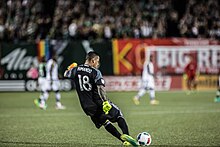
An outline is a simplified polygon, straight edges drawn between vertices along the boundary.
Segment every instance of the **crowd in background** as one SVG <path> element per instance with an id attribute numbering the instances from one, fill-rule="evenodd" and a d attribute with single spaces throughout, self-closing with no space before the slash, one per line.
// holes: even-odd
<path id="1" fill-rule="evenodd" d="M 19 40 L 32 41 L 48 38 L 57 39 L 97 39 L 126 38 L 153 38 L 176 37 L 201 38 L 207 38 L 220 39 L 220 0 L 88 0 L 9 0 L 0 0 L 0 40 L 11 41 L 21 41 Z"/>

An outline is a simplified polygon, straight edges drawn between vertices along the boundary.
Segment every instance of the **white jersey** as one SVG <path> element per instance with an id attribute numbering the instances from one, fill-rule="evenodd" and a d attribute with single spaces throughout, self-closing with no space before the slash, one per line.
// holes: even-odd
<path id="1" fill-rule="evenodd" d="M 145 61 L 143 68 L 142 77 L 142 87 L 146 88 L 147 89 L 154 89 L 155 85 L 154 78 L 154 67 L 153 63 L 149 61 Z"/>
<path id="2" fill-rule="evenodd" d="M 57 62 L 52 59 L 51 59 L 49 60 L 48 61 L 46 67 L 46 79 L 49 80 L 58 80 L 58 66 Z"/>
<path id="3" fill-rule="evenodd" d="M 145 81 L 151 78 L 155 78 L 153 77 L 154 73 L 154 67 L 153 63 L 149 61 L 145 61 L 143 68 L 142 76 L 142 80 Z"/>

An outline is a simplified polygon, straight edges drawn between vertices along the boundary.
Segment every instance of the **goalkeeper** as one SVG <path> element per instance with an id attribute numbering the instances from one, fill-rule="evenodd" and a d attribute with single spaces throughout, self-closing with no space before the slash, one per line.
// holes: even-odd
<path id="1" fill-rule="evenodd" d="M 96 52 L 89 52 L 86 57 L 86 61 L 83 65 L 75 66 L 74 68 L 74 63 L 68 67 L 63 76 L 73 80 L 75 84 L 77 93 L 80 101 L 81 106 L 83 110 L 91 119 L 95 125 L 99 129 L 103 125 L 107 131 L 114 136 L 123 142 L 123 145 L 130 145 L 136 146 L 138 145 L 137 141 L 130 136 L 129 135 L 128 127 L 120 109 L 114 104 L 109 100 L 107 99 L 104 87 L 105 83 L 101 73 L 98 69 L 100 64 L 99 62 L 100 58 Z M 111 124 L 117 122 L 118 126 L 122 130 L 122 134 Z"/>

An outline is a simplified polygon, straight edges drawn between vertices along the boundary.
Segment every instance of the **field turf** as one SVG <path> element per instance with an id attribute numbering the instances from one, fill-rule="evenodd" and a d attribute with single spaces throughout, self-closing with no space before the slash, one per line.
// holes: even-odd
<path id="1" fill-rule="evenodd" d="M 0 146 L 52 146 L 91 147 L 101 147 L 122 146 L 121 142 L 106 132 L 104 128 L 98 130 L 83 112 L 80 106 L 78 98 L 74 90 L 71 92 L 61 92 L 63 104 L 68 108 L 65 110 L 56 110 L 54 94 L 51 93 L 48 103 L 48 108 L 46 111 L 38 109 L 33 102 L 34 98 L 38 97 L 39 93 L 35 92 L 30 93 L 26 92 L 10 93 L 0 93 Z M 157 106 L 149 106 L 149 98 L 147 94 L 142 98 L 139 106 L 134 105 L 131 98 L 137 93 L 135 92 L 109 92 L 107 95 L 112 101 L 120 107 L 128 123 L 131 135 L 135 137 L 140 132 L 146 131 L 150 133 L 152 137 L 152 142 L 151 146 L 167 147 L 196 146 L 220 146 L 220 103 L 214 103 L 215 91 L 205 91 L 187 95 L 183 92 L 157 92 L 156 95 L 161 104 Z"/>

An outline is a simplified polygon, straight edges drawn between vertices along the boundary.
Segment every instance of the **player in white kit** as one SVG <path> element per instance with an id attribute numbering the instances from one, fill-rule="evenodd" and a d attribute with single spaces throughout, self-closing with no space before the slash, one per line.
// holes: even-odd
<path id="1" fill-rule="evenodd" d="M 56 102 L 56 109 L 65 109 L 65 106 L 62 105 L 60 101 L 61 97 L 61 95 L 59 91 L 60 85 L 59 77 L 58 76 L 58 66 L 57 62 L 56 57 L 54 54 L 53 57 L 49 60 L 48 61 L 46 67 L 46 77 L 48 84 L 48 90 L 52 90 L 51 91 L 55 92 Z M 44 100 L 47 100 L 48 96 L 47 98 Z"/>
<path id="2" fill-rule="evenodd" d="M 43 57 L 39 60 L 38 73 L 39 73 L 38 76 L 38 84 L 41 91 L 39 98 L 34 100 L 35 105 L 40 108 L 46 110 L 47 106 L 45 103 L 45 97 L 48 97 L 48 87 L 47 83 L 48 83 L 46 79 L 46 62 L 45 57 Z"/>
<path id="3" fill-rule="evenodd" d="M 155 100 L 155 88 L 154 73 L 153 56 L 154 55 L 150 55 L 150 57 L 149 61 L 146 60 L 143 67 L 142 78 L 141 88 L 140 89 L 136 96 L 134 96 L 133 100 L 136 105 L 139 105 L 140 103 L 140 99 L 148 90 L 150 97 L 150 104 L 155 105 L 155 104 L 159 104 L 159 101 Z"/>
<path id="4" fill-rule="evenodd" d="M 47 61 L 46 66 L 46 80 L 44 81 L 42 86 L 41 89 L 44 89 L 43 92 L 42 96 L 40 96 L 39 104 L 38 106 L 43 109 L 46 110 L 47 106 L 46 102 L 49 96 L 49 91 L 51 91 L 55 92 L 56 102 L 56 109 L 65 109 L 65 106 L 62 105 L 60 101 L 61 99 L 61 95 L 59 91 L 60 85 L 60 83 L 58 75 L 58 65 L 56 60 L 56 56 L 54 55 L 51 59 Z M 35 100 L 35 103 L 37 106 L 36 102 Z"/>

